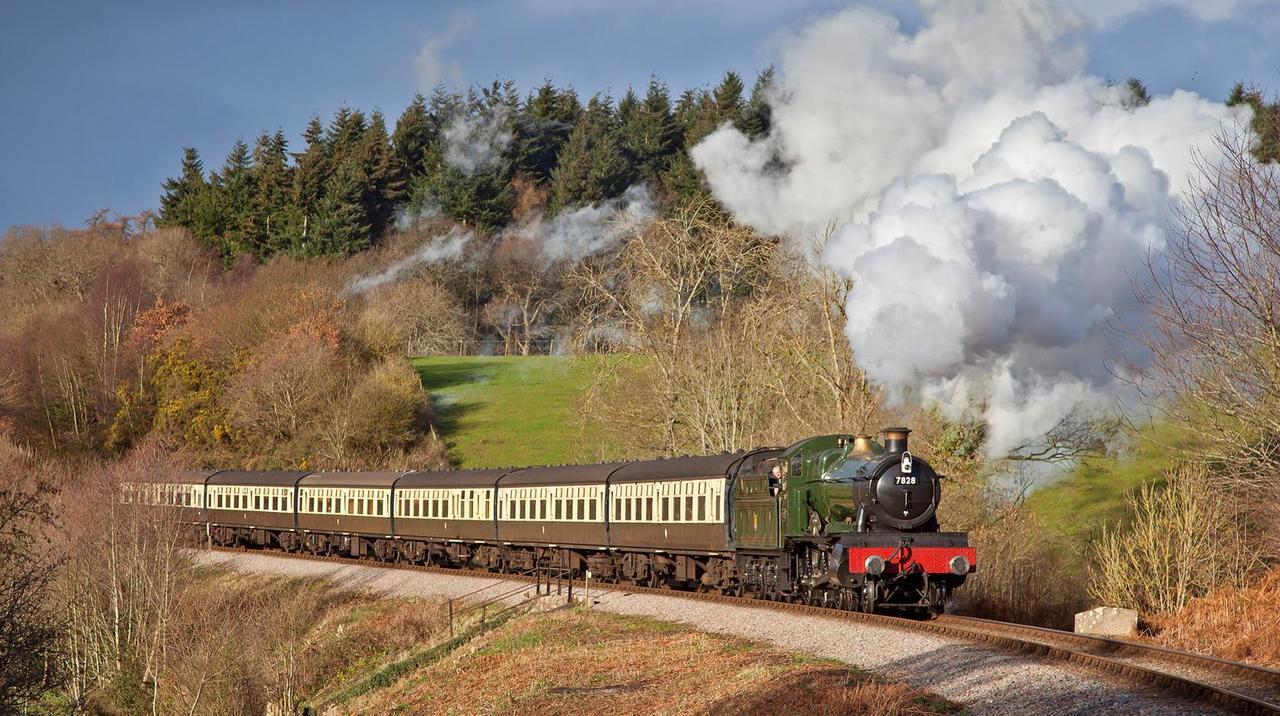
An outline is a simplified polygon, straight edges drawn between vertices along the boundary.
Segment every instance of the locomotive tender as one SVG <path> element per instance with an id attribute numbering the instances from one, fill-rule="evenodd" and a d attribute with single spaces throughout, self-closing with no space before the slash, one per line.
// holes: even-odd
<path id="1" fill-rule="evenodd" d="M 806 439 L 787 448 L 765 448 L 730 454 L 645 461 L 527 468 L 404 472 L 258 472 L 225 470 L 196 473 L 174 483 L 124 484 L 125 500 L 174 507 L 179 518 L 213 543 L 426 564 L 520 572 L 546 566 L 590 571 L 596 579 L 658 587 L 708 590 L 851 609 L 931 617 L 941 612 L 950 594 L 976 567 L 976 555 L 965 534 L 939 532 L 936 511 L 940 498 L 940 476 L 924 461 L 909 454 L 906 428 L 888 428 L 882 446 L 868 436 L 830 435 Z"/>

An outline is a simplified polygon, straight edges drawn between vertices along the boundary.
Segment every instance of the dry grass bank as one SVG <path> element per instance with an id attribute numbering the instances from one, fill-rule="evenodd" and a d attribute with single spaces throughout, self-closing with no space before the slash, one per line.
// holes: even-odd
<path id="1" fill-rule="evenodd" d="M 1193 598 L 1180 610 L 1170 615 L 1152 617 L 1150 624 L 1154 633 L 1151 639 L 1167 646 L 1280 669 L 1280 569 L 1271 571 L 1252 585 L 1244 588 L 1227 587 L 1216 590 L 1203 597 Z"/>
<path id="2" fill-rule="evenodd" d="M 956 713 L 958 706 L 901 685 L 888 684 L 834 662 L 786 652 L 738 638 L 698 632 L 682 626 L 650 620 L 576 610 L 562 610 L 519 617 L 382 689 L 345 702 L 341 714 L 461 714 L 484 713 L 562 714 L 651 713 L 686 714 L 850 713 L 882 715 Z"/>

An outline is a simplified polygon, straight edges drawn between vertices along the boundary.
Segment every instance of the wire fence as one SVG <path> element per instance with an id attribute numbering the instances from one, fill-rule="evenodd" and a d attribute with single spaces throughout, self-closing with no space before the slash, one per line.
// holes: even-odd
<path id="1" fill-rule="evenodd" d="M 455 339 L 406 340 L 405 352 L 408 357 L 431 355 L 481 356 L 562 355 L 608 353 L 617 349 L 613 342 L 602 340 L 572 340 L 558 336 L 524 340 L 495 337 Z"/>

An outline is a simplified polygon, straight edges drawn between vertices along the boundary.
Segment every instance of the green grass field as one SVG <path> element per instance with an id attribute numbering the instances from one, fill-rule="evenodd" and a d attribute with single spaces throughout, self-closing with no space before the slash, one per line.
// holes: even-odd
<path id="1" fill-rule="evenodd" d="M 521 356 L 431 356 L 411 359 L 431 397 L 442 435 L 459 467 L 472 468 L 567 463 L 592 459 L 598 437 L 585 428 L 579 414 L 579 397 L 589 384 L 597 357 Z"/>

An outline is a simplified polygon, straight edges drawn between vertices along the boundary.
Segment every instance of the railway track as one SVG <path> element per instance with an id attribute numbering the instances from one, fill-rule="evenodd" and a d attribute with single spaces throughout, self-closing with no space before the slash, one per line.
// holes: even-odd
<path id="1" fill-rule="evenodd" d="M 993 646 L 1002 650 L 1072 663 L 1134 683 L 1148 686 L 1179 698 L 1203 703 L 1234 714 L 1280 714 L 1280 671 L 1229 660 L 1136 642 L 1077 634 L 1064 631 L 946 614 L 933 621 L 918 621 L 883 615 L 866 614 L 803 604 L 770 601 L 706 592 L 692 592 L 625 584 L 595 582 L 592 587 L 604 592 L 623 592 L 680 598 L 745 607 L 811 615 L 840 621 L 865 623 L 884 627 L 927 632 Z M 532 575 L 376 561 L 348 557 L 291 553 L 243 548 L 214 547 L 213 551 L 275 555 L 289 558 L 533 583 L 538 579 Z M 585 586 L 582 579 L 574 579 L 573 584 L 580 589 Z"/>

